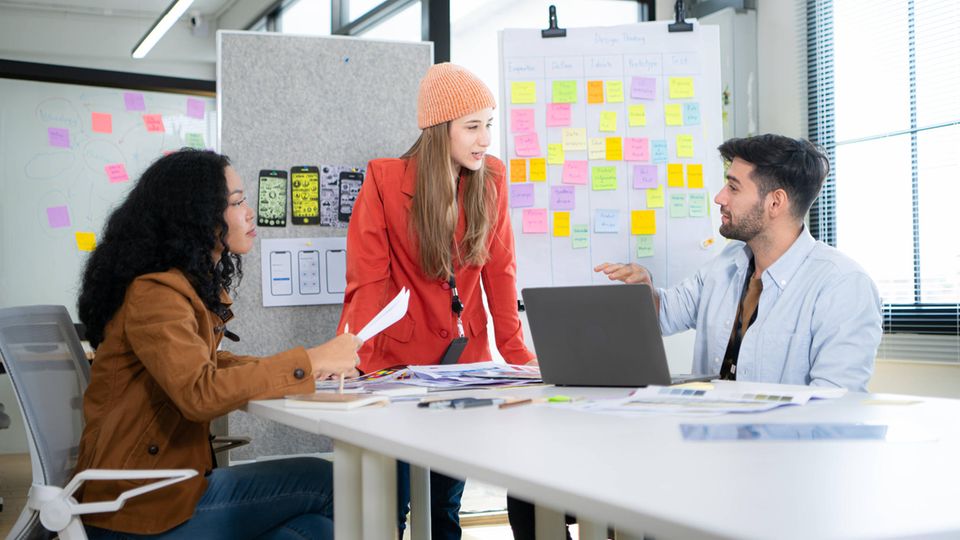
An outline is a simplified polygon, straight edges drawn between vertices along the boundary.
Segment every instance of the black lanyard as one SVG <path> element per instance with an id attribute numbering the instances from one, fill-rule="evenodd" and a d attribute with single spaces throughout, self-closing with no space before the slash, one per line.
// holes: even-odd
<path id="1" fill-rule="evenodd" d="M 754 311 L 748 323 L 744 327 L 743 312 L 743 303 L 748 290 L 751 278 L 755 270 L 755 266 L 753 258 L 751 258 L 742 290 L 739 304 L 737 308 L 736 321 L 724 356 L 724 360 L 721 369 L 719 378 L 725 380 L 736 380 L 736 374 L 738 358 L 743 338 L 747 328 L 755 322 L 759 309 L 759 304 Z"/>
<path id="2" fill-rule="evenodd" d="M 455 278 L 452 273 L 448 281 L 452 296 L 452 302 L 451 304 L 452 310 L 456 317 L 459 337 L 464 337 L 464 333 L 461 316 L 464 306 L 460 300 L 456 286 Z"/>

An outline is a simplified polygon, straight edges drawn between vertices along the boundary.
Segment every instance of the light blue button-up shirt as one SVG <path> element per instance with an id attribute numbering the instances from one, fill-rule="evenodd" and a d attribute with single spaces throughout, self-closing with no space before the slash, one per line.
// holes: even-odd
<path id="1" fill-rule="evenodd" d="M 792 246 L 761 275 L 763 287 L 755 320 L 743 337 L 737 363 L 737 380 L 845 387 L 853 391 L 864 391 L 872 374 L 876 353 L 882 334 L 880 298 L 874 282 L 858 264 L 834 248 L 815 240 L 805 228 Z M 677 286 L 669 289 L 659 289 L 661 331 L 667 335 L 692 328 L 697 329 L 692 372 L 699 374 L 719 374 L 736 316 L 752 252 L 744 242 L 733 241 L 712 261 Z"/>

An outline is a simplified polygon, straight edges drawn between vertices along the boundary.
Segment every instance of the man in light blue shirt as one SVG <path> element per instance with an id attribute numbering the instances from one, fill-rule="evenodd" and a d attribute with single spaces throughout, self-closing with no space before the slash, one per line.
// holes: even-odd
<path id="1" fill-rule="evenodd" d="M 694 275 L 672 288 L 655 290 L 662 334 L 668 335 L 692 328 L 697 330 L 693 367 L 694 373 L 748 381 L 845 387 L 854 391 L 865 391 L 873 370 L 875 356 L 882 334 L 880 301 L 875 283 L 859 265 L 836 249 L 813 239 L 804 226 L 804 217 L 818 194 L 830 167 L 827 159 L 811 142 L 774 135 L 730 139 L 718 148 L 728 165 L 725 185 L 713 200 L 720 206 L 721 220 L 720 234 L 731 240 L 721 253 Z M 605 272 L 611 280 L 652 284 L 648 270 L 640 265 L 603 263 L 594 270 Z"/>

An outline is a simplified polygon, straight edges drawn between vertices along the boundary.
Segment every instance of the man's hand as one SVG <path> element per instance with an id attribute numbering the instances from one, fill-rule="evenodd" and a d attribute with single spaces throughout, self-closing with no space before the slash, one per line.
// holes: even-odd
<path id="1" fill-rule="evenodd" d="M 610 280 L 615 280 L 630 284 L 646 284 L 652 287 L 652 280 L 649 271 L 644 267 L 634 263 L 625 264 L 613 263 L 602 263 L 594 268 L 595 272 L 604 272 Z"/>

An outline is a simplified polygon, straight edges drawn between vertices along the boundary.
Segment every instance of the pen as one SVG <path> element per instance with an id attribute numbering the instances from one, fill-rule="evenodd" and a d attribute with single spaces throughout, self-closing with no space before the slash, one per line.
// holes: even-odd
<path id="1" fill-rule="evenodd" d="M 444 409 L 448 408 L 459 409 L 487 406 L 503 403 L 504 399 L 478 398 L 471 398 L 461 398 L 446 400 L 425 401 L 418 403 L 418 408 Z"/>
<path id="2" fill-rule="evenodd" d="M 522 405 L 529 404 L 533 403 L 533 400 L 529 398 L 525 399 L 521 399 L 502 403 L 499 406 L 500 409 L 504 409 Z"/>

